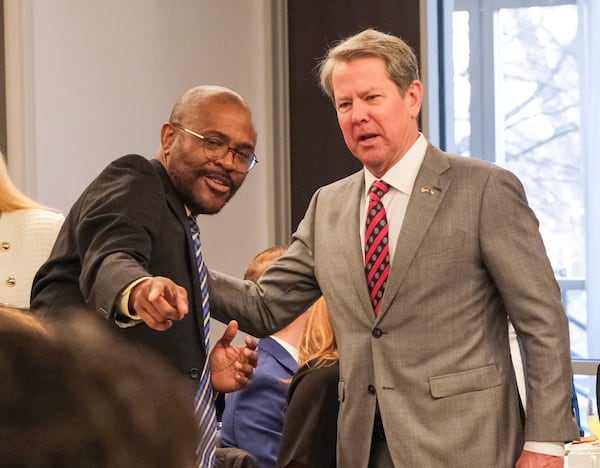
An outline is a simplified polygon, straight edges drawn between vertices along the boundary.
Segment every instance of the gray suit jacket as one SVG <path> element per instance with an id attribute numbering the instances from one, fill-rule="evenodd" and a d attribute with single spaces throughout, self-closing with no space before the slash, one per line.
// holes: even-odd
<path id="1" fill-rule="evenodd" d="M 362 171 L 317 191 L 287 253 L 264 274 L 257 286 L 213 272 L 210 282 L 213 314 L 225 319 L 240 313 L 241 326 L 254 334 L 270 332 L 290 321 L 322 292 L 328 305 L 340 352 L 338 444 L 338 467 L 367 467 L 376 401 L 379 405 L 391 455 L 396 467 L 436 466 L 451 467 L 513 467 L 525 441 L 565 441 L 578 437 L 578 428 L 571 410 L 571 375 L 568 326 L 557 285 L 539 233 L 537 219 L 528 206 L 522 185 L 512 173 L 483 161 L 446 154 L 430 145 L 418 174 L 398 240 L 379 316 L 375 318 L 369 301 L 359 231 L 359 205 L 365 189 Z M 525 423 L 520 418 L 515 378 L 510 358 L 507 331 L 507 315 L 522 338 L 527 357 L 528 387 L 528 415 Z M 421 191 L 421 187 L 436 188 L 433 194 Z"/>

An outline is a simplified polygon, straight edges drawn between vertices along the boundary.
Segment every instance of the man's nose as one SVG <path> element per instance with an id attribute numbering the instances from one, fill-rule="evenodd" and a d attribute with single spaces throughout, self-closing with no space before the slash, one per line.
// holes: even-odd
<path id="1" fill-rule="evenodd" d="M 217 160 L 215 162 L 222 166 L 224 168 L 228 170 L 234 170 L 235 168 L 235 160 L 236 156 L 235 154 L 236 152 L 234 148 L 229 147 L 225 155 Z"/>
<path id="2" fill-rule="evenodd" d="M 364 101 L 360 100 L 355 100 L 352 105 L 352 123 L 359 123 L 368 120 L 368 105 Z"/>

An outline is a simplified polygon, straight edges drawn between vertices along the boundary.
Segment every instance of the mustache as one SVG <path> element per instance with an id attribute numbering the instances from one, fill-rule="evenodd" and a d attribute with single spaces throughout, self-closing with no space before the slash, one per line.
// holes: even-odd
<path id="1" fill-rule="evenodd" d="M 221 183 L 230 187 L 235 187 L 235 184 L 229 172 L 221 170 L 213 170 L 204 168 L 200 168 L 198 172 L 197 176 L 202 176 L 217 180 Z"/>

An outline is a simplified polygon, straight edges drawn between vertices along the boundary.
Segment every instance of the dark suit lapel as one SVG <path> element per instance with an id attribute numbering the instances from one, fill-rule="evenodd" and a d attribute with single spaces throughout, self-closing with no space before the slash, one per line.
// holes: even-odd
<path id="1" fill-rule="evenodd" d="M 185 247 L 188 252 L 187 259 L 188 257 L 187 267 L 192 281 L 193 291 L 192 297 L 188 297 L 190 309 L 196 311 L 195 315 L 197 326 L 202 336 L 204 327 L 200 326 L 202 313 L 198 306 L 202 303 L 200 295 L 201 290 L 197 268 L 195 261 L 195 254 L 184 202 L 171 181 L 163 165 L 158 160 L 154 159 L 150 161 L 159 175 L 163 184 L 169 208 L 180 224 L 185 234 Z"/>
<path id="2" fill-rule="evenodd" d="M 415 181 L 397 243 L 390 273 L 386 285 L 381 309 L 377 319 L 381 319 L 393 301 L 415 255 L 419 246 L 431 224 L 438 209 L 451 183 L 451 178 L 443 174 L 451 167 L 444 153 L 429 144 L 424 159 Z"/>

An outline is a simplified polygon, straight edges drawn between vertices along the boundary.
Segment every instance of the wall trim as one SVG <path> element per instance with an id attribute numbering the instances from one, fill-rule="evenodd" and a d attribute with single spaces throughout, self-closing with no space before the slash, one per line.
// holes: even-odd
<path id="1" fill-rule="evenodd" d="M 273 136 L 274 212 L 274 226 L 275 242 L 278 245 L 291 243 L 291 195 L 290 130 L 288 39 L 287 21 L 288 17 L 287 0 L 273 0 L 272 5 L 272 22 L 273 46 L 272 50 L 273 76 Z"/>
<path id="2" fill-rule="evenodd" d="M 32 96 L 33 92 L 31 74 L 32 66 L 30 21 L 32 12 L 30 0 L 4 2 L 5 53 L 6 79 L 7 144 L 8 169 L 12 181 L 22 190 L 32 198 L 36 198 L 35 156 L 35 150 L 32 136 L 34 131 L 32 105 Z"/>

